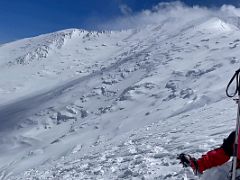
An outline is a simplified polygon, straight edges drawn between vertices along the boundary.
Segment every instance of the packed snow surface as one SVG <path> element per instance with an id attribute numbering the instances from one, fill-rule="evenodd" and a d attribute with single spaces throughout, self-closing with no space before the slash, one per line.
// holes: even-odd
<path id="1" fill-rule="evenodd" d="M 240 33 L 238 27 L 224 19 L 211 16 L 203 17 L 197 16 L 187 21 L 179 17 L 175 19 L 169 19 L 139 28 L 120 31 L 89 32 L 84 30 L 70 29 L 4 44 L 0 48 L 0 96 L 1 100 L 0 111 L 0 180 L 55 179 L 157 179 L 172 180 L 197 179 L 189 169 L 183 169 L 176 158 L 177 154 L 184 152 L 197 157 L 211 149 L 219 146 L 224 138 L 234 129 L 236 114 L 236 103 L 225 96 L 225 87 L 231 77 L 240 64 L 239 57 Z"/>

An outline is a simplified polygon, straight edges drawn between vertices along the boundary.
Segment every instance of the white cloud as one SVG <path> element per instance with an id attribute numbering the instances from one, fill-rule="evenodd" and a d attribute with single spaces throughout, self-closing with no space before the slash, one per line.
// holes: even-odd
<path id="1" fill-rule="evenodd" d="M 117 3 L 120 10 L 123 15 L 127 16 L 128 14 L 128 16 L 132 14 L 133 11 L 132 10 L 128 5 L 123 2 L 123 0 L 116 0 Z"/>
<path id="2" fill-rule="evenodd" d="M 223 5 L 220 10 L 222 12 L 226 15 L 224 16 L 228 15 L 229 16 L 240 16 L 240 8 L 237 8 L 231 5 Z"/>
<path id="3" fill-rule="evenodd" d="M 120 3 L 119 8 L 122 13 L 122 14 L 127 15 L 133 14 L 132 13 L 132 9 L 128 6 L 125 4 L 121 4 Z"/>
<path id="4" fill-rule="evenodd" d="M 99 25 L 99 29 L 114 29 L 112 30 L 121 29 L 136 28 L 141 26 L 145 26 L 151 24 L 163 24 L 170 21 L 172 22 L 170 28 L 176 28 L 191 21 L 204 21 L 204 19 L 208 19 L 210 17 L 218 17 L 226 20 L 230 16 L 234 18 L 240 16 L 240 9 L 235 7 L 231 5 L 224 5 L 218 9 L 208 9 L 210 8 L 196 6 L 192 7 L 187 6 L 180 2 L 173 2 L 169 3 L 160 3 L 156 6 L 149 10 L 145 10 L 141 12 L 134 15 L 129 7 L 123 5 L 121 11 L 127 16 L 110 21 L 107 23 Z"/>

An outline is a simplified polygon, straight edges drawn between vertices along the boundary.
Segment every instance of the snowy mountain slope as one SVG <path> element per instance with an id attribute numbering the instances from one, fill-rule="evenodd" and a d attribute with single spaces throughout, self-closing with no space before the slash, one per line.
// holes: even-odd
<path id="1" fill-rule="evenodd" d="M 0 82 L 1 84 L 0 95 L 2 99 L 1 103 L 24 96 L 31 93 L 52 88 L 60 83 L 86 75 L 97 69 L 103 68 L 115 61 L 115 55 L 120 53 L 124 48 L 121 44 L 122 39 L 130 35 L 132 31 L 118 32 L 120 33 L 110 32 L 90 32 L 74 29 L 67 30 L 40 36 L 34 38 L 30 38 L 3 45 L 0 49 L 1 56 L 0 59 L 0 67 L 1 71 Z"/>
<path id="2" fill-rule="evenodd" d="M 189 169 L 183 170 L 176 159 L 176 155 L 179 151 L 183 151 L 197 155 L 203 153 L 219 144 L 233 126 L 233 119 L 226 119 L 229 115 L 234 116 L 234 113 L 228 113 L 234 111 L 235 107 L 228 101 L 221 101 L 223 102 L 213 104 L 208 107 L 204 107 L 199 109 L 187 112 L 164 121 L 160 121 L 149 125 L 143 128 L 137 130 L 133 130 L 122 136 L 118 137 L 113 140 L 108 140 L 101 138 L 89 149 L 80 144 L 73 149 L 69 156 L 60 158 L 62 159 L 45 164 L 37 169 L 31 169 L 27 171 L 21 176 L 17 176 L 9 179 L 24 179 L 36 177 L 40 179 L 91 179 L 154 179 L 180 179 L 187 178 L 197 179 Z M 219 123 L 208 126 L 211 121 Z M 223 110 L 223 107 L 228 104 L 229 108 Z M 158 119 L 157 113 L 154 118 Z"/>
<path id="3" fill-rule="evenodd" d="M 233 25 L 216 17 L 197 17 L 188 21 L 180 19 L 171 20 L 155 25 L 150 25 L 140 29 L 108 33 L 90 33 L 80 30 L 69 30 L 15 42 L 1 46 L 0 51 L 6 53 L 1 61 L 1 83 L 3 101 L 0 110 L 1 119 L 0 136 L 1 145 L 0 150 L 0 179 L 121 179 L 183 179 L 192 173 L 188 170 L 183 170 L 176 160 L 176 154 L 184 151 L 198 155 L 220 144 L 222 139 L 233 129 L 235 122 L 235 104 L 225 97 L 225 86 L 233 73 L 239 66 L 239 29 Z M 24 55 L 34 51 L 43 44 L 47 44 L 48 50 L 46 54 L 40 57 L 36 55 L 29 59 Z M 19 48 L 24 47 L 27 42 L 34 42 L 28 46 L 23 53 Z M 9 62 L 19 62 L 17 57 L 24 57 L 23 64 Z M 86 42 L 82 37 L 91 36 Z M 15 57 L 10 55 L 13 51 L 17 52 Z M 64 39 L 58 41 L 58 35 Z M 15 88 L 11 92 L 11 86 Z M 177 20 L 181 22 L 176 24 Z"/>

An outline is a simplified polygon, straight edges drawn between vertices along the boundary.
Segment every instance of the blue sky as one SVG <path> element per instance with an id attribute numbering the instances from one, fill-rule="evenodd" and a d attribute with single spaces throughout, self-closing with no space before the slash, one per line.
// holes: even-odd
<path id="1" fill-rule="evenodd" d="M 14 40 L 46 33 L 69 28 L 82 28 L 91 30 L 96 28 L 97 30 L 98 24 L 112 20 L 117 17 L 125 16 L 133 14 L 143 10 L 144 9 L 151 9 L 152 7 L 160 2 L 168 2 L 173 0 L 97 0 L 0 0 L 0 43 L 8 42 Z M 238 7 L 238 0 L 184 0 L 183 2 L 188 5 L 198 5 L 210 7 L 218 7 L 224 4 L 232 4 Z"/>

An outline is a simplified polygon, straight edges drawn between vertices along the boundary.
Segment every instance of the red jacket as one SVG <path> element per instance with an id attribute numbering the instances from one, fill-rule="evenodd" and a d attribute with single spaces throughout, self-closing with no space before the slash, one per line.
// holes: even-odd
<path id="1" fill-rule="evenodd" d="M 215 149 L 203 155 L 202 156 L 202 157 L 197 160 L 198 171 L 201 173 L 206 170 L 213 167 L 221 165 L 228 161 L 233 154 L 233 148 L 235 137 L 235 131 L 233 131 L 228 137 L 227 139 L 224 139 L 224 141 L 220 148 Z M 240 159 L 240 152 L 239 150 L 238 153 L 238 159 Z M 240 143 L 238 143 L 239 145 L 239 149 L 240 151 Z M 239 140 L 240 142 L 240 139 Z"/>

